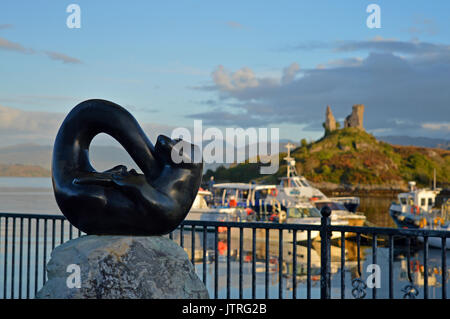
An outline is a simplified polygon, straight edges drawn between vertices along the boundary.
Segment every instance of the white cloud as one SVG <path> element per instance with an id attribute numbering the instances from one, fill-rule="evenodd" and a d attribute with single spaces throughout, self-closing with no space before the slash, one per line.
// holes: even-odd
<path id="1" fill-rule="evenodd" d="M 363 62 L 363 58 L 359 57 L 351 57 L 349 58 L 333 59 L 327 62 L 327 66 L 332 67 L 345 67 L 360 66 Z"/>
<path id="2" fill-rule="evenodd" d="M 11 41 L 5 38 L 0 37 L 0 50 L 4 50 L 22 53 L 25 54 L 34 54 L 40 52 L 30 48 L 28 48 L 19 43 Z M 42 53 L 49 57 L 50 59 L 63 62 L 64 63 L 76 64 L 80 64 L 83 62 L 78 59 L 59 52 L 51 51 L 43 51 Z M 0 30 L 3 29 L 10 28 L 12 25 L 0 25 Z"/>
<path id="3" fill-rule="evenodd" d="M 229 21 L 225 23 L 227 24 L 227 25 L 232 28 L 237 29 L 244 29 L 244 27 L 241 23 L 234 21 Z"/>
<path id="4" fill-rule="evenodd" d="M 49 58 L 53 60 L 62 61 L 63 63 L 72 64 L 79 64 L 83 63 L 78 59 L 67 55 L 62 53 L 50 51 L 45 51 L 45 53 Z"/>
<path id="5" fill-rule="evenodd" d="M 442 123 L 423 123 L 422 126 L 425 129 L 435 131 L 445 131 L 450 132 L 450 122 L 446 122 Z"/>
<path id="6" fill-rule="evenodd" d="M 19 43 L 10 41 L 7 39 L 0 37 L 0 49 L 11 51 L 19 52 L 21 53 L 30 54 L 34 53 L 34 50 L 30 48 L 26 48 L 22 45 Z"/>
<path id="7" fill-rule="evenodd" d="M 300 70 L 299 64 L 294 62 L 294 63 L 283 69 L 283 74 L 281 80 L 282 83 L 285 84 L 292 82 Z"/>
<path id="8" fill-rule="evenodd" d="M 8 144 L 29 143 L 27 142 L 49 144 L 54 138 L 58 128 L 65 116 L 61 113 L 26 111 L 21 110 L 4 106 L 0 106 L 0 134 L 2 137 L 1 144 Z"/>
<path id="9" fill-rule="evenodd" d="M 249 67 L 244 67 L 240 69 L 235 72 L 230 73 L 226 71 L 224 67 L 221 64 L 212 74 L 213 80 L 216 85 L 220 88 L 224 90 L 242 90 L 248 88 L 254 88 L 259 86 L 259 81 L 255 76 L 253 71 Z"/>
<path id="10" fill-rule="evenodd" d="M 54 105 L 69 104 L 76 103 L 84 99 L 78 97 L 60 96 L 56 95 L 52 96 L 48 95 L 12 95 L 10 96 L 4 95 L 0 97 L 0 103 L 11 105 L 16 105 L 21 106 L 19 105 L 34 106 L 46 106 L 46 107 Z"/>

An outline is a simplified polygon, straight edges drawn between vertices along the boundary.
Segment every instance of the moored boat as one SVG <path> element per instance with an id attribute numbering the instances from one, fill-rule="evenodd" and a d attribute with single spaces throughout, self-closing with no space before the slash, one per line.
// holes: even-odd
<path id="1" fill-rule="evenodd" d="M 423 226 L 422 229 L 438 230 L 443 231 L 447 231 L 450 236 L 450 223 L 449 219 L 450 209 L 450 199 L 447 199 L 446 203 L 443 204 L 441 208 L 441 212 L 439 217 L 435 217 L 431 222 L 431 223 Z M 428 237 L 428 242 L 429 246 L 436 248 L 442 248 L 443 242 L 442 238 L 438 237 Z M 446 249 L 450 249 L 450 237 L 445 238 L 445 245 Z M 419 237 L 420 242 L 424 242 L 424 237 Z"/>
<path id="2" fill-rule="evenodd" d="M 410 190 L 409 192 L 398 194 L 398 200 L 391 203 L 389 210 L 390 215 L 399 228 L 422 228 L 428 224 L 433 223 L 432 219 L 440 218 L 440 211 L 434 208 L 436 201 L 436 196 L 440 193 L 441 189 L 417 188 L 414 181 L 409 182 Z"/>
<path id="3" fill-rule="evenodd" d="M 236 207 L 211 207 L 208 202 L 207 198 L 212 198 L 212 193 L 206 190 L 200 189 L 198 192 L 193 204 L 185 220 L 219 221 L 241 221 L 242 213 L 240 209 Z"/>
<path id="4" fill-rule="evenodd" d="M 288 154 L 284 159 L 287 163 L 287 175 L 281 179 L 280 185 L 278 185 L 274 191 L 270 192 L 266 199 L 268 200 L 275 199 L 282 203 L 282 207 L 286 208 L 300 204 L 310 203 L 320 210 L 325 206 L 331 207 L 332 212 L 331 216 L 332 221 L 343 220 L 349 222 L 349 225 L 356 226 L 363 226 L 366 219 L 364 215 L 356 212 L 360 202 L 359 197 L 328 197 L 320 190 L 312 186 L 306 178 L 297 173 L 295 159 L 290 156 L 290 150 L 295 146 L 287 143 Z"/>

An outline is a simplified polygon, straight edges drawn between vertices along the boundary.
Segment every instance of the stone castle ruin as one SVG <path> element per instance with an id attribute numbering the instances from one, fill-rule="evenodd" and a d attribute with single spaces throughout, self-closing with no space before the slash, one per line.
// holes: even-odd
<path id="1" fill-rule="evenodd" d="M 344 128 L 353 127 L 364 130 L 363 123 L 364 108 L 365 108 L 363 104 L 355 104 L 352 108 L 352 113 L 345 118 L 344 124 Z M 332 113 L 330 106 L 327 106 L 326 113 L 326 117 L 324 125 L 326 132 L 330 132 L 336 130 L 338 127 L 336 120 Z"/>
<path id="2" fill-rule="evenodd" d="M 330 106 L 327 106 L 326 115 L 325 128 L 329 131 L 334 131 L 336 128 L 336 121 L 332 113 Z"/>
<path id="3" fill-rule="evenodd" d="M 364 105 L 362 104 L 355 104 L 357 105 L 353 105 L 352 112 L 349 116 L 347 116 L 345 120 L 344 125 L 345 128 L 350 127 L 355 127 L 364 130 L 363 123 Z"/>

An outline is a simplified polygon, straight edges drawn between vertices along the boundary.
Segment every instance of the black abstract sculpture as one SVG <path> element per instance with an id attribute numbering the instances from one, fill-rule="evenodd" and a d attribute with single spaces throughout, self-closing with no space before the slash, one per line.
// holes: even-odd
<path id="1" fill-rule="evenodd" d="M 193 153 L 199 150 L 196 146 L 180 140 L 173 140 L 160 134 L 154 147 L 132 115 L 119 105 L 103 100 L 89 100 L 79 104 L 68 114 L 58 132 L 53 151 L 52 174 L 53 187 L 57 203 L 62 212 L 73 225 L 87 234 L 132 235 L 161 235 L 171 232 L 183 221 L 190 209 L 197 193 L 202 177 L 202 163 L 192 163 Z M 97 172 L 89 162 L 89 147 L 92 140 L 98 133 L 106 133 L 116 139 L 127 151 L 144 174 L 140 174 L 121 165 L 104 172 Z M 178 142 L 188 146 L 182 148 L 178 154 L 185 160 L 178 164 L 172 160 L 171 151 Z M 191 154 L 182 153 L 185 149 L 190 149 Z"/>

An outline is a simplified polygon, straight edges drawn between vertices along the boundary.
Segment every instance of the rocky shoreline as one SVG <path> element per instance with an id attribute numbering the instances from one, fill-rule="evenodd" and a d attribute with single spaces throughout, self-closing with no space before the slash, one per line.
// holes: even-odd
<path id="1" fill-rule="evenodd" d="M 318 183 L 310 182 L 311 185 L 321 190 L 325 194 L 330 197 L 343 196 L 377 197 L 382 197 L 384 198 L 389 197 L 396 198 L 397 194 L 404 192 L 408 192 L 408 188 L 401 185 L 357 185 L 335 184 L 326 182 L 322 182 Z M 447 198 L 450 198 L 450 188 L 444 188 L 437 197 L 438 204 Z"/>
<path id="2" fill-rule="evenodd" d="M 382 197 L 389 196 L 395 196 L 399 193 L 408 191 L 408 188 L 401 185 L 365 185 L 361 184 L 357 185 L 343 184 L 337 184 L 326 182 L 322 182 L 318 183 L 310 182 L 312 186 L 316 187 L 322 191 L 328 196 L 354 196 L 369 195 L 374 197 L 378 196 Z"/>

